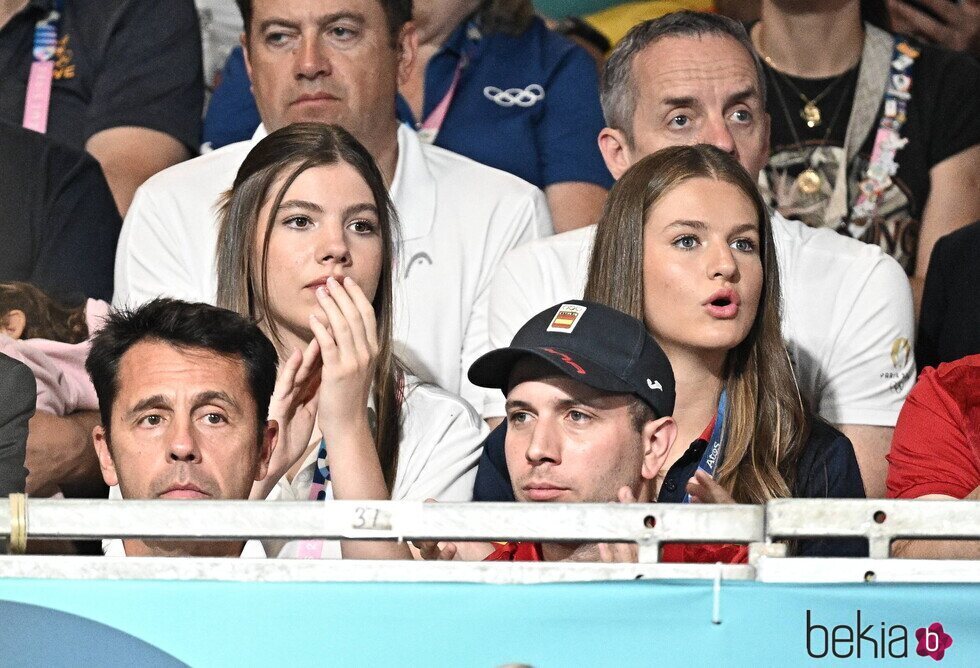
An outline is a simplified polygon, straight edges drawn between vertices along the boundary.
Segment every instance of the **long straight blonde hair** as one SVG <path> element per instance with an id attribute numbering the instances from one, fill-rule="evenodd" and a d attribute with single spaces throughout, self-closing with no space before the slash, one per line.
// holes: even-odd
<path id="1" fill-rule="evenodd" d="M 221 205 L 221 222 L 217 245 L 218 305 L 252 318 L 265 325 L 277 347 L 282 347 L 278 324 L 269 316 L 268 271 L 268 250 L 276 212 L 290 186 L 301 173 L 312 167 L 345 163 L 354 168 L 371 188 L 377 210 L 382 247 L 382 268 L 373 302 L 378 331 L 379 351 L 374 374 L 373 395 L 376 413 L 375 443 L 385 481 L 390 491 L 393 487 L 401 432 L 400 397 L 401 368 L 393 350 L 392 306 L 394 259 L 398 222 L 381 173 L 367 150 L 342 127 L 315 123 L 300 123 L 287 126 L 263 138 L 249 153 L 238 172 L 232 188 L 224 195 Z M 260 209 L 271 197 L 273 201 L 263 240 L 257 239 Z M 276 193 L 271 193 L 274 183 L 285 176 Z M 262 253 L 254 253 L 258 243 Z"/>
<path id="2" fill-rule="evenodd" d="M 789 497 L 796 478 L 796 462 L 809 434 L 809 423 L 781 335 L 779 274 L 767 209 L 755 184 L 736 159 L 711 145 L 668 147 L 638 161 L 614 185 L 608 197 L 593 249 L 585 298 L 613 307 L 644 321 L 643 233 L 648 211 L 666 193 L 686 180 L 702 177 L 727 182 L 737 187 L 752 201 L 758 216 L 763 283 L 757 315 L 746 338 L 727 353 L 724 372 L 728 401 L 725 428 L 725 451 L 716 478 L 739 503 L 763 503 L 771 498 Z M 670 313 L 656 313 L 652 317 L 670 317 Z"/>

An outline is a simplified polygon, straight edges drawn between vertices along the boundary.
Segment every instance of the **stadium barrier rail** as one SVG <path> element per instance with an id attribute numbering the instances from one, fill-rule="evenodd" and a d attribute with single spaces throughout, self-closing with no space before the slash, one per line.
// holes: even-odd
<path id="1" fill-rule="evenodd" d="M 980 539 L 980 502 L 871 500 L 775 500 L 765 506 L 678 504 L 517 504 L 336 501 L 326 504 L 306 502 L 89 500 L 35 499 L 16 495 L 0 501 L 0 540 L 21 549 L 27 539 L 136 539 L 231 540 L 257 539 L 394 540 L 636 542 L 639 564 L 512 563 L 266 559 L 255 560 L 14 556 L 0 557 L 0 577 L 199 579 L 263 581 L 461 581 L 510 583 L 637 579 L 739 579 L 769 582 L 980 582 L 980 560 L 908 560 L 891 557 L 890 546 L 895 539 Z M 750 564 L 736 565 L 658 563 L 659 548 L 664 542 L 736 543 L 750 546 Z M 775 541 L 822 537 L 867 538 L 869 558 L 809 558 L 785 556 L 785 545 Z"/>

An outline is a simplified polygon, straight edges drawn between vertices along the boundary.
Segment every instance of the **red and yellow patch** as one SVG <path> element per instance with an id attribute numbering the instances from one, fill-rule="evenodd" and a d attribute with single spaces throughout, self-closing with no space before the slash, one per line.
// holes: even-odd
<path id="1" fill-rule="evenodd" d="M 553 318 L 546 331 L 551 332 L 571 333 L 574 329 L 582 316 L 587 309 L 587 307 L 571 304 L 562 304 Z"/>

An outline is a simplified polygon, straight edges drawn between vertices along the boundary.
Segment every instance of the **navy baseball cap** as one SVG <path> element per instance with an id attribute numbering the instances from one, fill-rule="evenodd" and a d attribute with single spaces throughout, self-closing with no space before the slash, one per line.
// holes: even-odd
<path id="1" fill-rule="evenodd" d="M 640 321 L 615 309 L 597 303 L 580 300 L 572 300 L 549 308 L 535 316 L 518 331 L 509 347 L 488 352 L 476 360 L 469 369 L 468 378 L 477 386 L 500 389 L 506 393 L 513 368 L 522 359 L 530 356 L 543 360 L 565 375 L 593 388 L 610 392 L 634 394 L 647 403 L 659 417 L 672 415 L 675 399 L 675 383 L 671 365 L 665 354 Z"/>

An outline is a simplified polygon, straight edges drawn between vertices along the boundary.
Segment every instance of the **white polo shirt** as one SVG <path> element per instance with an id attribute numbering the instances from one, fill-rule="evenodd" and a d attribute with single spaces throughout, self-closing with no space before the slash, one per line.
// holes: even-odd
<path id="1" fill-rule="evenodd" d="M 407 392 L 402 409 L 403 421 L 395 478 L 390 499 L 423 501 L 429 498 L 449 502 L 463 502 L 472 500 L 476 471 L 484 440 L 488 432 L 486 424 L 468 403 L 431 384 L 419 384 L 417 379 L 407 379 Z M 318 453 L 314 448 L 291 481 L 283 477 L 270 494 L 269 500 L 308 501 Z M 263 541 L 268 555 L 290 558 L 298 556 L 300 542 Z M 320 558 L 341 558 L 340 541 L 321 541 Z M 332 484 L 328 480 L 325 486 L 326 499 L 332 499 Z"/>
<path id="2" fill-rule="evenodd" d="M 783 307 L 782 330 L 802 394 L 810 400 L 812 409 L 832 424 L 895 426 L 901 406 L 914 381 L 912 295 L 907 277 L 897 262 L 878 247 L 849 238 L 828 229 L 812 229 L 799 222 L 788 220 L 774 213 L 772 227 L 780 273 Z M 541 311 L 564 300 L 583 298 L 596 226 L 591 226 L 524 245 L 508 254 L 495 275 L 491 289 L 489 350 L 506 346 L 524 322 Z M 483 417 L 499 417 L 505 414 L 503 395 L 495 389 L 484 391 Z"/>
<path id="3" fill-rule="evenodd" d="M 482 401 L 482 391 L 467 382 L 465 371 L 486 346 L 489 287 L 492 275 L 505 253 L 520 244 L 552 233 L 552 224 L 544 193 L 521 179 L 437 147 L 421 144 L 413 130 L 401 125 L 398 131 L 399 157 L 390 193 L 400 218 L 401 247 L 396 267 L 394 324 L 397 353 L 415 374 L 471 401 Z M 159 296 L 212 303 L 216 300 L 215 254 L 219 224 L 216 207 L 220 195 L 231 187 L 238 170 L 251 148 L 266 134 L 261 126 L 252 140 L 231 145 L 162 171 L 138 189 L 123 225 L 116 254 L 114 306 L 136 306 Z"/>

